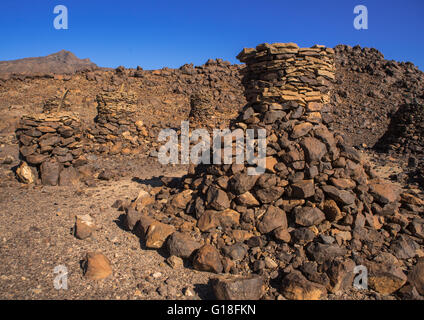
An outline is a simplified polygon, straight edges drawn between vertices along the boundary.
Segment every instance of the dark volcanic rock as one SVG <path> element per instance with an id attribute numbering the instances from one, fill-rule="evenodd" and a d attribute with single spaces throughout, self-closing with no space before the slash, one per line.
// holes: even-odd
<path id="1" fill-rule="evenodd" d="M 263 294 L 263 285 L 264 285 L 262 277 L 256 275 L 252 275 L 247 277 L 239 276 L 222 276 L 211 280 L 213 290 L 217 299 L 222 300 L 257 300 L 261 298 Z"/>

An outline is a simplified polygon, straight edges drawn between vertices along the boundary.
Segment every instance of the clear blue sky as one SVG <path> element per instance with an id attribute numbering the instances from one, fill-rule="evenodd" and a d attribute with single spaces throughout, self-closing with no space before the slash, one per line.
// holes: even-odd
<path id="1" fill-rule="evenodd" d="M 115 1 L 83 0 L 0 0 L 0 60 L 8 60 L 32 56 L 42 56 L 64 49 L 74 52 L 79 58 L 89 58 L 99 66 L 114 67 L 121 65 L 132 67 L 139 65 L 146 69 L 156 69 L 166 66 L 175 68 L 187 63 L 202 64 L 209 58 L 222 58 L 238 64 L 235 57 L 243 47 L 253 47 L 262 42 L 295 42 L 302 46 L 310 46 L 317 43 L 332 47 L 338 44 L 360 45 L 380 49 L 387 59 L 412 62 L 424 70 L 424 0 L 317 0 L 313 1 L 277 0 L 228 0 L 224 1 L 144 0 L 135 1 L 123 0 Z M 353 28 L 354 15 L 353 8 L 359 4 L 367 5 L 369 12 L 369 29 L 359 31 Z M 55 30 L 53 26 L 54 15 L 53 7 L 60 4 L 67 6 L 69 17 L 69 30 Z"/>

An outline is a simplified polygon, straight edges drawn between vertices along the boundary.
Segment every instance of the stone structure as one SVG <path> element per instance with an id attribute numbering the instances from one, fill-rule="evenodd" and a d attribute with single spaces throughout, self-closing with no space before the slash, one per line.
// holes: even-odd
<path id="1" fill-rule="evenodd" d="M 69 90 L 65 90 L 63 93 L 57 94 L 55 96 L 45 100 L 43 104 L 43 113 L 55 113 L 65 111 L 70 111 L 71 107 L 71 105 L 66 99 L 69 92 Z"/>
<path id="2" fill-rule="evenodd" d="M 142 117 L 137 108 L 137 100 L 135 94 L 122 91 L 116 91 L 114 92 L 106 92 L 97 96 L 96 99 L 98 104 L 97 108 L 98 114 L 95 120 L 95 126 L 89 132 L 89 137 L 93 139 L 97 144 L 96 151 L 105 152 L 112 154 L 119 154 L 117 153 L 128 154 L 136 151 L 143 143 L 143 139 L 139 137 L 147 136 L 147 131 L 141 119 Z"/>
<path id="3" fill-rule="evenodd" d="M 330 100 L 329 91 L 331 82 L 335 79 L 334 54 L 334 50 L 317 45 L 311 48 L 299 48 L 295 43 L 276 43 L 271 45 L 267 44 L 263 44 L 256 47 L 256 49 L 245 49 L 236 57 L 241 61 L 246 63 L 244 82 L 247 101 L 259 112 L 263 113 L 270 109 L 275 112 L 276 107 L 270 105 L 274 103 L 278 103 L 293 102 L 302 107 L 306 107 L 311 102 L 317 102 L 328 103 Z"/>
<path id="4" fill-rule="evenodd" d="M 205 126 L 207 122 L 210 122 L 210 119 L 214 116 L 214 112 L 213 97 L 205 92 L 196 92 L 190 96 L 190 105 L 189 120 L 192 127 L 199 127 L 201 128 Z"/>
<path id="5" fill-rule="evenodd" d="M 345 143 L 340 135 L 336 135 L 323 124 L 321 113 L 325 109 L 334 76 L 333 50 L 320 46 L 300 49 L 294 44 L 262 44 L 253 49 L 244 49 L 237 57 L 246 64 L 244 81 L 248 103 L 231 129 L 266 129 L 267 135 L 266 173 L 257 176 L 246 173 L 250 164 L 206 165 L 193 166 L 180 182 L 171 181 L 158 195 L 157 200 L 174 193 L 161 210 L 164 214 L 149 215 L 145 210 L 136 214 L 130 207 L 127 217 L 128 227 L 145 239 L 148 244 L 152 237 L 160 246 L 165 243 L 168 236 L 173 240 L 176 236 L 171 227 L 186 235 L 177 235 L 180 242 L 188 243 L 201 238 L 204 245 L 189 255 L 195 269 L 219 273 L 228 272 L 236 274 L 258 273 L 266 280 L 281 281 L 277 292 L 269 285 L 267 293 L 271 298 L 281 294 L 289 299 L 323 299 L 328 292 L 339 293 L 352 288 L 355 265 L 366 265 L 369 273 L 369 284 L 372 289 L 384 294 L 394 293 L 406 283 L 406 276 L 400 267 L 389 262 L 382 254 L 383 248 L 399 259 L 406 256 L 399 251 L 399 239 L 390 236 L 387 231 L 404 219 L 399 212 L 399 189 L 390 183 L 378 179 L 368 163 L 363 161 L 359 152 Z M 167 247 L 171 254 L 178 255 L 173 241 L 168 239 Z M 252 285 L 247 277 L 244 282 L 238 278 L 236 288 Z M 216 290 L 222 287 L 229 289 L 228 279 L 220 279 L 227 285 L 216 283 Z M 195 226 L 190 227 L 189 215 L 195 218 Z M 162 226 L 149 233 L 149 225 Z M 258 293 L 261 282 L 255 282 L 255 289 Z M 171 221 L 165 213 L 172 213 Z"/>
<path id="6" fill-rule="evenodd" d="M 57 185 L 63 168 L 71 167 L 78 163 L 83 152 L 83 132 L 80 120 L 78 114 L 70 112 L 61 112 L 57 113 L 26 115 L 22 117 L 16 131 L 16 135 L 19 141 L 19 149 L 21 158 L 30 165 L 36 169 L 41 178 L 43 184 L 48 185 Z M 69 169 L 64 171 L 69 173 Z"/>

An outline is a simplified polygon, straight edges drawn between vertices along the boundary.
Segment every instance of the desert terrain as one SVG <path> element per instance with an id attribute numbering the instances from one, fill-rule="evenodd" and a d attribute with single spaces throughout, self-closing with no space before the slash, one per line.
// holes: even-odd
<path id="1" fill-rule="evenodd" d="M 271 67 L 262 67 L 260 53 L 265 52 L 274 60 L 289 61 L 301 53 L 320 67 L 324 49 L 318 46 L 303 50 L 293 45 L 279 46 L 262 45 L 240 57 L 244 63 L 233 65 L 221 59 L 210 59 L 201 66 L 186 64 L 177 69 L 165 68 L 157 70 L 100 67 L 65 50 L 45 57 L 0 62 L 0 299 L 271 299 L 346 299 L 351 300 L 424 299 L 424 73 L 411 63 L 389 61 L 376 49 L 341 45 L 326 51 L 333 71 L 320 86 L 308 75 L 293 73 L 307 87 L 318 88 L 329 100 L 324 103 L 289 104 L 263 110 L 255 108 L 252 96 L 260 86 L 282 86 Z M 161 129 L 172 128 L 178 130 L 185 119 L 194 128 L 226 128 L 230 126 L 262 126 L 267 128 L 270 146 L 266 153 L 277 162 L 257 181 L 243 180 L 244 168 L 219 166 L 161 165 L 157 158 L 160 145 L 158 135 Z M 352 286 L 354 265 L 366 265 L 369 271 L 369 289 L 360 291 Z M 309 121 L 317 128 L 294 135 L 295 127 L 304 119 L 294 114 L 305 110 L 320 118 Z M 55 267 L 61 265 L 68 269 L 68 288 L 59 290 L 54 287 Z M 262 118 L 264 112 L 279 119 Z M 276 58 L 273 49 L 285 52 Z M 314 149 L 323 144 L 323 152 Z M 312 142 L 310 147 L 302 137 Z"/>

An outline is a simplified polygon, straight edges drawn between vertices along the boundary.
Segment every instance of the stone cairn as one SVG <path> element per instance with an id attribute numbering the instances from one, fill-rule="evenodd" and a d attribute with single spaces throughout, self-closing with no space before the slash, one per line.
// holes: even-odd
<path id="1" fill-rule="evenodd" d="M 78 165 L 78 161 L 84 161 L 80 157 L 83 153 L 83 140 L 82 127 L 78 114 L 70 112 L 60 112 L 57 113 L 26 115 L 22 117 L 16 131 L 16 135 L 19 141 L 19 147 L 20 155 L 23 161 L 17 171 L 18 176 L 22 182 L 35 182 L 39 176 L 43 185 L 55 185 L 59 184 L 64 185 L 70 180 L 66 179 L 76 175 L 73 165 Z"/>
<path id="2" fill-rule="evenodd" d="M 213 108 L 213 96 L 204 92 L 196 92 L 190 96 L 190 106 L 189 119 L 191 126 L 196 127 L 204 127 L 211 119 L 214 115 Z"/>
<path id="3" fill-rule="evenodd" d="M 196 270 L 232 274 L 219 276 L 211 282 L 218 299 L 257 299 L 261 298 L 321 299 L 355 290 L 353 286 L 356 265 L 366 267 L 368 272 L 368 285 L 375 294 L 413 294 L 404 271 L 413 268 L 424 238 L 421 218 L 401 215 L 400 206 L 413 206 L 423 202 L 412 195 L 403 193 L 395 185 L 377 178 L 370 165 L 363 161 L 359 152 L 345 144 L 341 136 L 333 134 L 321 121 L 321 112 L 325 109 L 334 76 L 334 51 L 319 45 L 309 48 L 300 48 L 294 43 L 283 44 L 260 44 L 254 49 L 244 49 L 237 57 L 247 65 L 244 80 L 248 104 L 233 124 L 232 129 L 265 128 L 267 133 L 266 173 L 256 176 L 247 174 L 247 164 L 191 166 L 188 175 L 180 179 L 163 179 L 165 186 L 160 191 L 141 192 L 138 198 L 125 207 L 127 227 L 141 237 L 148 248 L 166 247 L 170 255 L 169 261 L 172 266 L 179 259 L 188 259 Z"/>
<path id="4" fill-rule="evenodd" d="M 96 96 L 98 114 L 95 120 L 95 126 L 89 132 L 89 136 L 97 145 L 93 148 L 97 151 L 102 153 L 107 152 L 110 154 L 130 154 L 136 152 L 145 141 L 139 137 L 146 137 L 148 133 L 141 119 L 141 116 L 137 109 L 137 100 L 135 94 L 122 91 L 116 91 L 112 92 L 106 92 Z"/>

